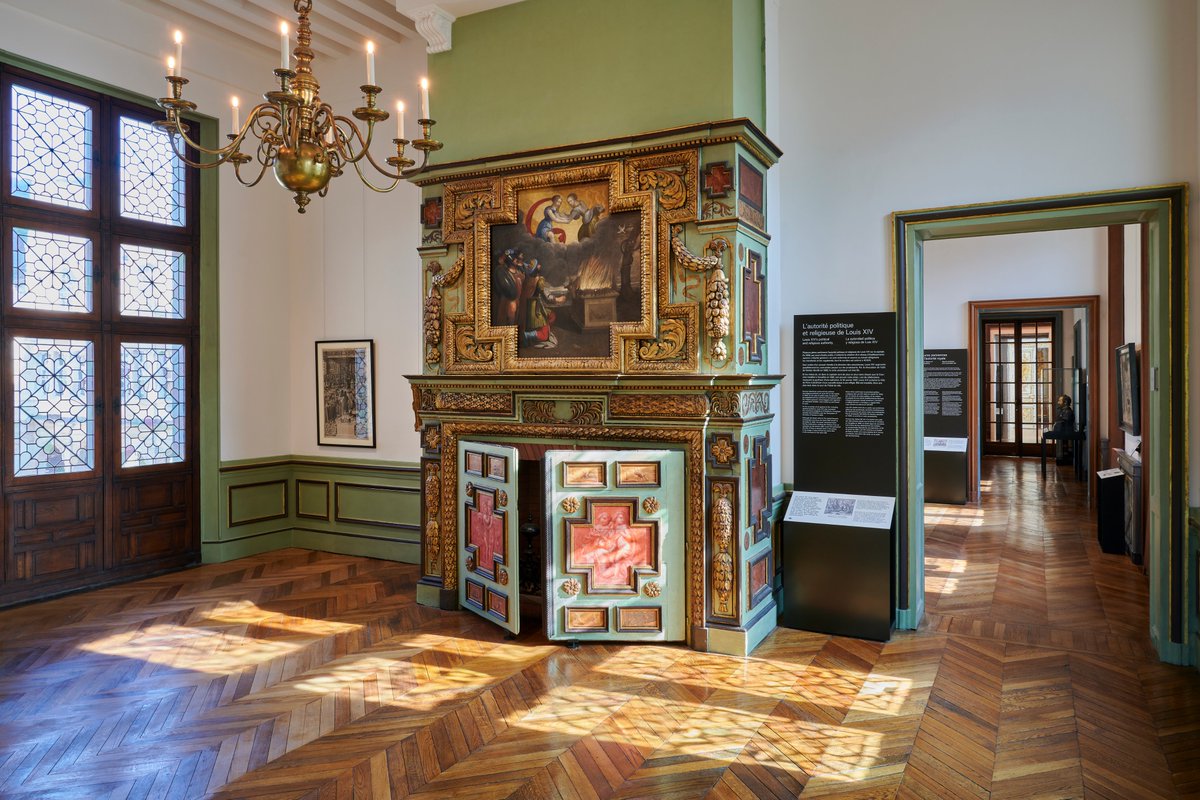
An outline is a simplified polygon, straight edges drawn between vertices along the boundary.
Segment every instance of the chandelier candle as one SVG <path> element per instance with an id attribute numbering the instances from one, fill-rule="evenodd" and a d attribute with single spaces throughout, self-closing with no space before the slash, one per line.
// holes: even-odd
<path id="1" fill-rule="evenodd" d="M 403 101 L 397 101 L 396 105 L 397 109 L 397 133 L 396 138 L 397 140 L 404 139 L 404 115 L 405 107 Z"/>
<path id="2" fill-rule="evenodd" d="M 287 22 L 281 22 L 279 27 L 280 31 L 280 69 L 285 70 L 290 69 L 289 40 L 289 27 Z"/>
<path id="3" fill-rule="evenodd" d="M 231 98 L 232 118 L 231 134 L 235 136 L 240 132 L 240 118 L 239 99 L 236 95 Z"/>
<path id="4" fill-rule="evenodd" d="M 182 75 L 182 44 L 183 38 L 181 30 L 175 30 L 174 35 L 176 72 L 176 75 Z"/>
<path id="5" fill-rule="evenodd" d="M 167 57 L 167 64 L 168 74 L 173 77 L 178 77 L 176 70 L 176 59 L 172 56 Z"/>
<path id="6" fill-rule="evenodd" d="M 419 105 L 419 120 L 426 120 L 430 119 L 429 108 L 429 95 L 428 88 L 429 84 L 427 78 L 420 78 Z"/>
<path id="7" fill-rule="evenodd" d="M 366 84 L 372 86 L 376 85 L 375 80 L 375 44 L 371 41 L 366 42 L 367 73 Z"/>

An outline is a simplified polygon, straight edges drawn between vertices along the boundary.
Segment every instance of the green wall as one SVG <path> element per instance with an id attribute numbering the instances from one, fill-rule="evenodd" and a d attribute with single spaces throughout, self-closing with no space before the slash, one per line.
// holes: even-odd
<path id="1" fill-rule="evenodd" d="M 464 18 L 454 23 L 452 50 L 430 56 L 431 115 L 439 121 L 433 132 L 446 146 L 435 158 L 438 163 L 621 136 L 682 125 L 747 116 L 761 127 L 764 121 L 763 0 L 609 0 L 587 3 L 528 0 Z"/>

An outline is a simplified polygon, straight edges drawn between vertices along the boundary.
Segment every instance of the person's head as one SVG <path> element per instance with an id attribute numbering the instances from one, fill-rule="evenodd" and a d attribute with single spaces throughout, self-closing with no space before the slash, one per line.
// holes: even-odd
<path id="1" fill-rule="evenodd" d="M 568 193 L 567 200 L 568 204 L 573 206 L 578 203 L 578 199 L 576 193 Z"/>

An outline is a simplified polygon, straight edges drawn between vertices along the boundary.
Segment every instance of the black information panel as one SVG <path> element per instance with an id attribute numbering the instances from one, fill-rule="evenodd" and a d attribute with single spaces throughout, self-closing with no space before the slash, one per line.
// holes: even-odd
<path id="1" fill-rule="evenodd" d="M 794 487 L 799 490 L 849 493 L 894 497 L 896 490 L 897 434 L 895 314 L 891 312 L 851 314 L 799 315 L 795 317 L 795 373 L 796 387 L 794 469 Z"/>
<path id="2" fill-rule="evenodd" d="M 897 449 L 897 353 L 895 313 L 803 315 L 795 317 L 794 493 L 782 529 L 781 555 L 783 596 L 779 622 L 787 627 L 887 641 L 894 622 L 894 552 Z M 881 505 L 890 509 L 871 525 L 856 525 L 858 512 Z"/>
<path id="3" fill-rule="evenodd" d="M 924 498 L 926 502 L 962 504 L 967 503 L 968 483 L 966 444 L 969 434 L 969 426 L 966 411 L 966 382 L 968 353 L 966 349 L 924 351 L 924 445 L 925 485 Z"/>

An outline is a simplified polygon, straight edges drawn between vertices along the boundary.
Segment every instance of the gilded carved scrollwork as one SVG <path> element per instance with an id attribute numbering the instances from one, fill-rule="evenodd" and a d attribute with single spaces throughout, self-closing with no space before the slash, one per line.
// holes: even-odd
<path id="1" fill-rule="evenodd" d="M 609 406 L 611 415 L 615 417 L 632 417 L 697 418 L 705 416 L 708 411 L 708 401 L 704 395 L 627 394 L 614 394 L 610 397 Z"/>
<path id="2" fill-rule="evenodd" d="M 687 340 L 687 334 L 686 325 L 683 321 L 674 319 L 661 319 L 659 325 L 659 335 L 657 339 L 649 340 L 639 340 L 637 349 L 638 355 L 642 360 L 651 361 L 676 360 L 685 354 L 685 347 Z"/>
<path id="3" fill-rule="evenodd" d="M 461 327 L 456 330 L 455 341 L 456 354 L 460 360 L 482 363 L 491 362 L 495 357 L 495 350 L 492 344 L 478 342 L 475 337 L 475 329 L 471 327 Z"/>
<path id="4" fill-rule="evenodd" d="M 603 403 L 599 400 L 577 400 L 570 403 L 570 423 L 580 425 L 600 425 L 603 421 Z"/>
<path id="5" fill-rule="evenodd" d="M 715 616 L 735 618 L 737 613 L 734 585 L 733 525 L 734 521 L 733 498 L 733 487 L 727 483 L 712 483 L 711 523 L 712 537 L 712 585 L 713 589 L 712 610 Z"/>
<path id="6" fill-rule="evenodd" d="M 511 392 L 439 392 L 436 399 L 437 409 L 443 411 L 474 412 L 488 414 L 511 414 L 513 410 L 513 400 Z"/>
<path id="7" fill-rule="evenodd" d="M 680 172 L 661 169 L 641 171 L 638 176 L 638 188 L 644 190 L 652 189 L 657 191 L 659 204 L 661 208 L 668 211 L 683 207 L 687 203 L 688 197 L 687 187 L 684 178 Z"/>
<path id="8" fill-rule="evenodd" d="M 557 404 L 554 400 L 538 399 L 528 399 L 522 401 L 521 407 L 523 420 L 530 423 L 553 424 L 559 422 L 556 414 Z"/>

